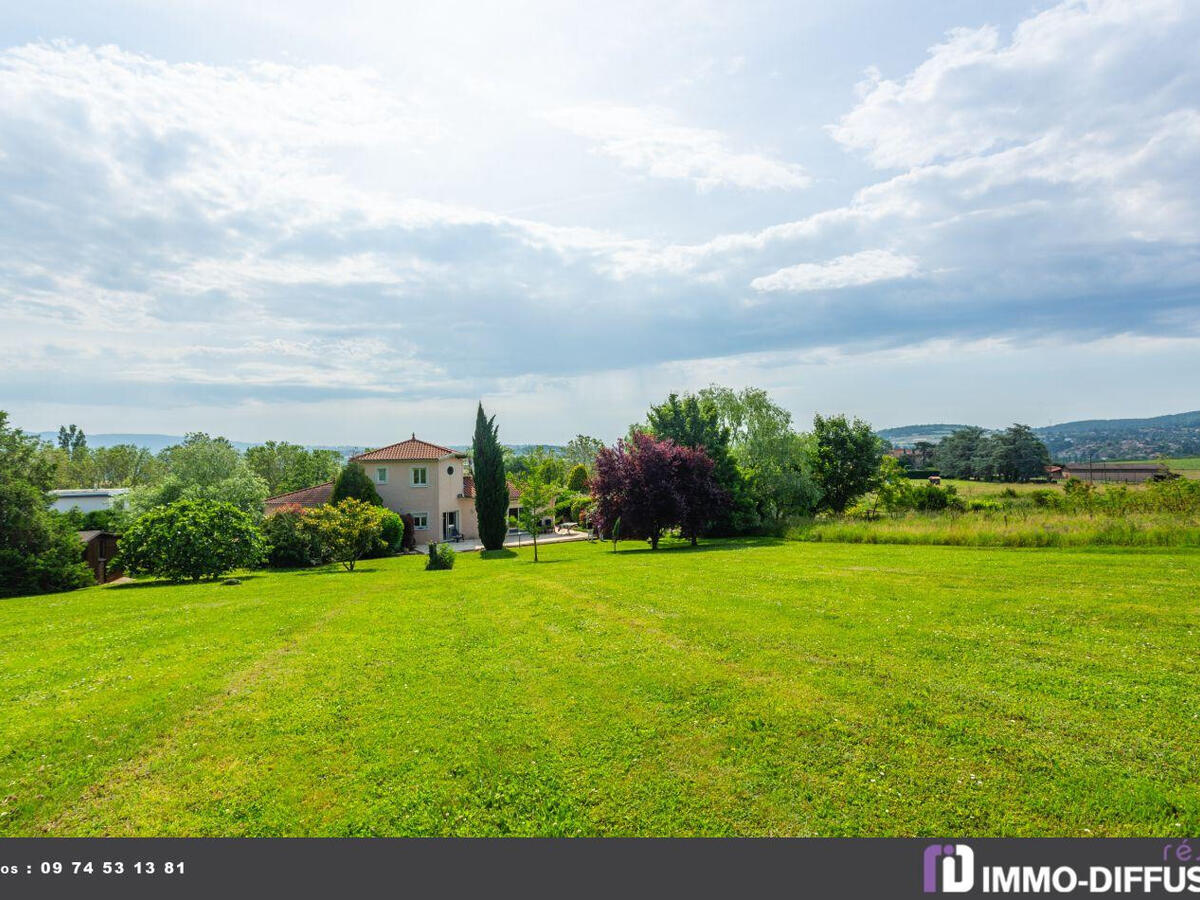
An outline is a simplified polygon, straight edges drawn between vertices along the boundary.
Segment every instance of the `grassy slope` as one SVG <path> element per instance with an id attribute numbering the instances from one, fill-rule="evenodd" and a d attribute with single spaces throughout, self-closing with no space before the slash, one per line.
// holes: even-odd
<path id="1" fill-rule="evenodd" d="M 546 563 L 465 555 L 452 572 L 426 573 L 417 558 L 370 561 L 354 575 L 332 570 L 254 576 L 240 586 L 137 586 L 0 602 L 0 835 L 165 834 L 1182 834 L 1200 827 L 1200 756 L 1195 752 L 1199 554 L 1192 552 L 1011 551 L 754 542 L 652 553 L 630 549 L 615 557 L 588 543 L 545 547 Z"/>

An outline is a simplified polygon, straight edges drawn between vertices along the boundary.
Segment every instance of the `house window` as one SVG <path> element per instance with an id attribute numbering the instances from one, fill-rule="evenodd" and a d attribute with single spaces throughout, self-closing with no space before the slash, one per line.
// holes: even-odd
<path id="1" fill-rule="evenodd" d="M 453 475 L 454 473 L 454 468 L 452 465 L 447 467 L 447 474 L 449 475 Z"/>
<path id="2" fill-rule="evenodd" d="M 386 484 L 388 479 L 388 471 L 386 467 L 378 467 L 376 470 L 376 481 L 380 484 Z"/>
<path id="3" fill-rule="evenodd" d="M 428 476 L 427 467 L 413 467 L 411 470 L 411 484 L 414 486 L 427 486 L 428 482 Z"/>
<path id="4" fill-rule="evenodd" d="M 417 530 L 428 530 L 428 513 L 420 512 L 422 513 L 413 513 L 414 527 Z"/>

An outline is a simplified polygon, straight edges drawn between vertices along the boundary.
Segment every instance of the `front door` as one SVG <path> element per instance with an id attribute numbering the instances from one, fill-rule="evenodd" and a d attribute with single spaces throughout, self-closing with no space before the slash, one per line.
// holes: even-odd
<path id="1" fill-rule="evenodd" d="M 449 511 L 443 513 L 443 540 L 449 540 L 453 531 L 457 530 L 458 526 L 457 510 Z"/>

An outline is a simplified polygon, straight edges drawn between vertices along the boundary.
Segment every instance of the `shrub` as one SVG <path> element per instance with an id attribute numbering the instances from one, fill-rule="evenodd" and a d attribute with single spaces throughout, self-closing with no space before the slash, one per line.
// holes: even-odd
<path id="1" fill-rule="evenodd" d="M 1060 505 L 1060 496 L 1056 491 L 1049 489 L 1036 489 L 1028 493 L 1029 500 L 1034 506 L 1042 508 L 1053 507 Z"/>
<path id="2" fill-rule="evenodd" d="M 960 501 L 956 505 L 953 501 L 958 500 L 956 490 L 951 486 L 941 488 L 932 484 L 916 485 L 911 492 L 910 504 L 913 509 L 926 512 L 944 510 L 952 507 L 965 508 L 965 504 Z"/>
<path id="3" fill-rule="evenodd" d="M 576 493 L 582 492 L 587 489 L 588 477 L 588 469 L 582 464 L 576 464 L 571 470 L 568 476 L 566 485 L 569 490 Z"/>
<path id="4" fill-rule="evenodd" d="M 574 500 L 570 509 L 571 514 L 570 519 L 579 522 L 583 522 L 587 517 L 588 512 L 593 502 L 591 497 L 585 495 Z"/>
<path id="5" fill-rule="evenodd" d="M 19 483 L 0 484 L 0 597 L 18 596 L 76 589 L 94 583 L 92 571 L 82 561 L 82 548 L 74 527 L 66 516 L 53 514 L 45 509 L 42 494 L 34 485 Z"/>
<path id="6" fill-rule="evenodd" d="M 216 578 L 234 569 L 252 567 L 260 564 L 265 554 L 266 544 L 258 525 L 250 515 L 229 503 L 199 499 L 179 501 L 148 511 L 133 522 L 119 541 L 118 554 L 112 565 L 130 574 L 147 574 L 177 582 L 186 579 Z"/>
<path id="7" fill-rule="evenodd" d="M 303 526 L 304 507 L 296 505 L 278 510 L 264 520 L 263 531 L 270 548 L 268 552 L 268 564 L 273 567 L 284 568 L 309 567 L 323 563 L 321 548 L 313 533 Z"/>
<path id="8" fill-rule="evenodd" d="M 927 479 L 932 476 L 938 476 L 941 474 L 939 469 L 935 468 L 912 468 L 906 470 L 905 474 L 910 479 Z"/>
<path id="9" fill-rule="evenodd" d="M 430 543 L 428 547 L 429 558 L 426 564 L 426 570 L 448 570 L 453 568 L 457 553 L 446 543 Z"/>
<path id="10" fill-rule="evenodd" d="M 314 536 L 322 550 L 322 556 L 340 563 L 349 571 L 353 571 L 358 560 L 373 549 L 380 541 L 383 519 L 386 511 L 380 507 L 352 498 L 346 498 L 339 502 L 310 509 L 303 517 L 303 523 L 306 530 Z"/>
<path id="11" fill-rule="evenodd" d="M 401 516 L 394 512 L 389 512 L 384 515 L 381 525 L 381 539 L 388 552 L 395 552 L 399 550 L 404 542 L 405 532 L 405 524 Z"/>
<path id="12" fill-rule="evenodd" d="M 362 466 L 354 462 L 348 462 L 339 474 L 336 480 L 331 494 L 330 503 L 336 504 L 345 499 L 353 499 L 376 506 L 382 506 L 382 501 L 373 483 Z"/>
<path id="13" fill-rule="evenodd" d="M 402 549 L 406 552 L 415 552 L 416 548 L 415 529 L 415 519 L 410 513 L 404 513 L 401 517 L 403 523 L 404 529 L 401 545 Z"/>

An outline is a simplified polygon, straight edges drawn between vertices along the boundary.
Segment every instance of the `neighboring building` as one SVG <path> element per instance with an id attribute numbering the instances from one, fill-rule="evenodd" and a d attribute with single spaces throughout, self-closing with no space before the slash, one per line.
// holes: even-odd
<path id="1" fill-rule="evenodd" d="M 83 548 L 83 559 L 91 569 L 97 582 L 103 584 L 122 576 L 120 569 L 111 569 L 108 564 L 116 554 L 118 535 L 105 531 L 94 530 L 77 532 Z"/>
<path id="2" fill-rule="evenodd" d="M 305 507 L 315 507 L 329 502 L 335 482 L 331 481 L 316 486 L 286 493 L 265 500 L 265 514 L 270 514 L 282 508 L 294 506 Z"/>
<path id="3" fill-rule="evenodd" d="M 413 515 L 417 543 L 448 540 L 456 529 L 466 539 L 478 539 L 478 530 L 473 477 L 466 471 L 467 454 L 417 439 L 414 434 L 410 439 L 355 456 L 349 460 L 362 466 L 374 484 L 385 507 L 399 513 Z M 293 505 L 314 506 L 329 502 L 334 483 L 330 483 L 269 498 L 265 504 L 268 513 Z M 519 496 L 510 484 L 511 515 L 519 506 Z"/>
<path id="4" fill-rule="evenodd" d="M 72 508 L 84 513 L 111 508 L 115 500 L 129 493 L 130 488 L 97 488 L 95 489 L 73 489 L 53 490 L 49 492 L 53 499 L 51 504 L 53 509 L 60 512 L 69 512 Z"/>
<path id="5" fill-rule="evenodd" d="M 1056 475 L 1048 470 L 1050 477 L 1074 478 L 1091 482 L 1132 483 L 1141 483 L 1154 480 L 1166 480 L 1177 477 L 1166 465 L 1151 463 L 1119 463 L 1091 462 L 1089 463 L 1067 463 L 1059 467 L 1060 472 Z"/>

